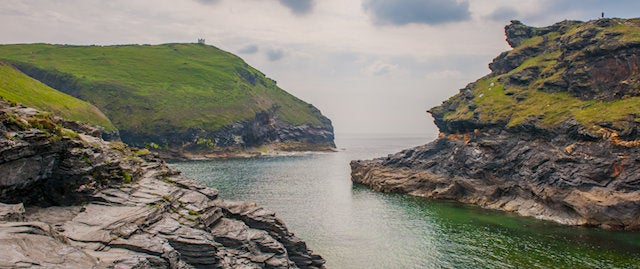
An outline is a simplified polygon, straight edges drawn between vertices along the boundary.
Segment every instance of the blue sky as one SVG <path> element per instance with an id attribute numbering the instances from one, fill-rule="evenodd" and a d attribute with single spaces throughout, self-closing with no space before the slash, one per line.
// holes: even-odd
<path id="1" fill-rule="evenodd" d="M 337 133 L 415 133 L 432 136 L 438 133 L 425 111 L 447 99 L 467 84 L 488 73 L 487 64 L 501 52 L 509 49 L 504 36 L 504 27 L 511 19 L 518 19 L 529 25 L 544 26 L 563 20 L 596 20 L 603 11 L 606 17 L 640 17 L 640 1 L 568 0 L 332 0 L 109 0 L 38 0 L 24 1 L 0 0 L 0 43 L 26 43 L 39 42 L 69 44 L 156 44 L 174 42 L 194 42 L 201 36 L 211 44 L 238 55 L 276 81 L 282 88 L 315 105 L 333 120 Z"/>

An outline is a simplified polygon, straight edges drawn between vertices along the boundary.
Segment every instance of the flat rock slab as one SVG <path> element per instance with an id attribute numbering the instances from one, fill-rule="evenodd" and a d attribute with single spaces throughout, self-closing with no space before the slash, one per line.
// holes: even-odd
<path id="1" fill-rule="evenodd" d="M 83 251 L 67 244 L 63 241 L 55 238 L 55 234 L 47 224 L 39 222 L 10 222 L 8 223 L 0 223 L 0 268 L 30 268 L 34 267 L 53 268 L 95 268 L 97 264 L 96 259 L 88 255 Z"/>

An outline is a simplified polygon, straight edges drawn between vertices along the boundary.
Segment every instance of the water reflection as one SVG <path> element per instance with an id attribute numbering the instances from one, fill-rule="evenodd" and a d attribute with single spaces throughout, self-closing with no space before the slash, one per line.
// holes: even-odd
<path id="1" fill-rule="evenodd" d="M 344 139 L 337 144 L 346 150 L 329 154 L 309 154 L 248 159 L 210 160 L 182 162 L 171 164 L 187 175 L 219 189 L 224 199 L 254 201 L 276 212 L 298 236 L 304 239 L 314 251 L 323 255 L 331 268 L 588 268 L 638 268 L 640 263 L 640 233 L 621 233 L 562 226 L 551 223 L 449 202 L 436 202 L 403 195 L 381 194 L 360 186 L 351 186 L 349 160 L 375 157 L 395 152 L 403 148 L 424 143 L 428 138 L 405 137 L 356 137 Z"/>

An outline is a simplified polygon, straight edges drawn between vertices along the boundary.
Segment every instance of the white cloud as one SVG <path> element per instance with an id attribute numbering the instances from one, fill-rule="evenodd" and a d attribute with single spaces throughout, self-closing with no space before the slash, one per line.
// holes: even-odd
<path id="1" fill-rule="evenodd" d="M 603 10 L 607 16 L 627 17 L 636 16 L 640 1 L 630 0 L 611 1 L 591 0 L 465 0 L 365 0 L 353 1 L 331 0 L 306 0 L 301 2 L 280 0 L 207 0 L 185 1 L 161 0 L 68 0 L 64 1 L 32 0 L 28 1 L 0 1 L 0 43 L 28 43 L 37 42 L 79 44 L 155 44 L 173 42 L 194 42 L 201 37 L 211 44 L 231 52 L 238 52 L 246 61 L 277 81 L 286 90 L 315 105 L 332 118 L 338 132 L 395 128 L 398 132 L 421 131 L 428 123 L 423 110 L 438 104 L 467 83 L 487 73 L 487 65 L 491 59 L 509 48 L 504 40 L 504 21 L 494 20 L 514 15 L 525 23 L 543 26 L 564 19 L 584 20 L 597 17 Z M 445 4 L 464 15 L 450 23 L 443 21 L 428 21 L 429 10 L 422 8 L 412 21 L 402 21 L 397 11 L 426 6 L 425 2 Z M 376 124 L 376 117 L 383 119 L 388 111 L 382 104 L 390 102 L 390 96 L 399 92 L 404 96 L 394 100 L 393 120 Z M 375 13 L 383 5 L 378 3 L 392 3 L 395 11 L 390 14 Z M 370 16 L 390 19 L 392 27 L 379 27 Z M 357 118 L 355 114 L 373 116 L 367 122 Z M 348 104 L 358 104 L 355 112 Z M 363 9 L 365 2 L 371 4 Z"/>
<path id="2" fill-rule="evenodd" d="M 387 63 L 379 60 L 370 64 L 364 68 L 363 73 L 370 76 L 380 76 L 387 75 L 396 71 L 399 69 L 399 65 Z"/>
<path id="3" fill-rule="evenodd" d="M 429 73 L 424 77 L 427 79 L 434 79 L 438 80 L 447 79 L 458 79 L 463 78 L 463 73 L 457 70 L 441 70 L 443 71 L 438 71 Z"/>

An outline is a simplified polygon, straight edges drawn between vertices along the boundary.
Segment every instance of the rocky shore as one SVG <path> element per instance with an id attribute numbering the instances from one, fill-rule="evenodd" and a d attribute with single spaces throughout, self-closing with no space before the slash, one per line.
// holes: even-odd
<path id="1" fill-rule="evenodd" d="M 272 212 L 254 204 L 226 201 L 219 197 L 217 190 L 202 185 L 169 168 L 161 159 L 147 150 L 130 148 L 119 142 L 106 142 L 90 127 L 66 121 L 50 114 L 0 101 L 0 227 L 0 268 L 324 268 L 323 258 L 311 252 L 303 241 L 288 230 L 283 222 Z"/>
<path id="2" fill-rule="evenodd" d="M 120 131 L 122 141 L 128 144 L 140 147 L 146 147 L 159 154 L 161 158 L 169 160 L 208 158 L 252 157 L 289 152 L 303 152 L 307 151 L 324 152 L 335 151 L 334 134 L 330 119 L 324 117 L 317 108 L 315 112 L 322 121 L 322 126 L 305 125 L 293 125 L 283 121 L 279 118 L 276 112 L 279 108 L 275 107 L 270 110 L 257 113 L 253 119 L 234 123 L 214 131 L 208 131 L 200 129 L 190 129 L 184 132 L 178 132 L 172 131 L 164 133 L 160 132 L 150 135 L 133 134 L 126 131 Z M 157 141 L 162 145 L 148 143 L 148 141 Z"/>
<path id="3" fill-rule="evenodd" d="M 506 27 L 507 41 L 514 49 L 501 54 L 489 65 L 493 72 L 461 90 L 459 94 L 430 110 L 440 131 L 439 137 L 429 144 L 373 160 L 351 162 L 352 180 L 383 192 L 404 193 L 434 199 L 454 200 L 570 225 L 579 225 L 613 229 L 640 230 L 640 92 L 640 59 L 637 55 L 640 43 L 635 34 L 640 28 L 640 19 L 602 19 L 588 22 L 564 21 L 548 27 L 530 27 L 516 21 Z"/>

